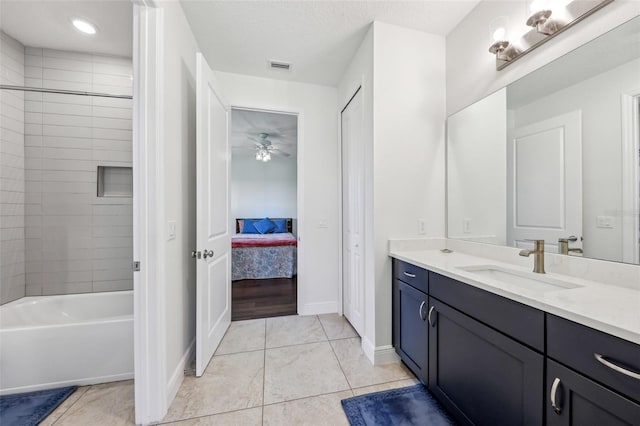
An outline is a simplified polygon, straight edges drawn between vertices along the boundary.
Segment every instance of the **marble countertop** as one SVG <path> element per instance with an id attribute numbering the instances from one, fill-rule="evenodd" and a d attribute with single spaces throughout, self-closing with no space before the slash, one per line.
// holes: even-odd
<path id="1" fill-rule="evenodd" d="M 390 256 L 504 297 L 624 339 L 640 345 L 640 290 L 596 282 L 563 274 L 548 273 L 543 276 L 579 286 L 575 288 L 561 288 L 557 290 L 541 292 L 524 288 L 516 289 L 498 280 L 484 277 L 460 268 L 487 265 L 495 266 L 536 276 L 530 268 L 519 265 L 459 252 L 443 253 L 439 249 L 405 250 L 391 248 Z"/>

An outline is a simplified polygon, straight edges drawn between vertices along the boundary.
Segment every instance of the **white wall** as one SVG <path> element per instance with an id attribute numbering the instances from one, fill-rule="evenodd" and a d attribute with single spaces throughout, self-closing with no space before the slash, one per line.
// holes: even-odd
<path id="1" fill-rule="evenodd" d="M 447 113 L 450 114 L 461 109 L 598 36 L 627 21 L 640 13 L 640 2 L 633 0 L 617 0 L 576 25 L 510 65 L 501 71 L 495 71 L 495 56 L 488 52 L 489 42 L 489 24 L 495 17 L 506 16 L 509 20 L 511 29 L 520 31 L 526 21 L 524 1 L 504 1 L 484 0 L 446 37 Z"/>
<path id="2" fill-rule="evenodd" d="M 97 166 L 132 167 L 132 100 L 63 94 L 25 92 L 26 223 L 26 296 L 124 290 L 132 290 L 132 197 L 97 197 Z M 25 56 L 25 84 L 29 86 L 128 95 L 132 93 L 132 59 L 92 54 L 26 47 Z"/>
<path id="3" fill-rule="evenodd" d="M 362 135 L 364 142 L 364 209 L 364 234 L 363 251 L 365 267 L 364 324 L 363 346 L 367 351 L 368 357 L 373 358 L 372 352 L 375 347 L 375 302 L 376 298 L 375 289 L 375 257 L 374 234 L 373 189 L 373 163 L 374 101 L 373 36 L 373 25 L 371 25 L 361 44 L 344 74 L 338 86 L 338 111 L 342 110 L 360 86 L 360 96 L 362 96 Z M 342 211 L 339 218 L 342 219 Z"/>
<path id="4" fill-rule="evenodd" d="M 163 157 L 162 180 L 159 197 L 161 203 L 157 210 L 161 245 L 159 249 L 160 257 L 157 262 L 163 266 L 165 296 L 166 324 L 158 330 L 165 333 L 166 347 L 166 371 L 168 383 L 167 407 L 183 379 L 183 359 L 195 337 L 195 295 L 196 273 L 195 261 L 190 257 L 190 252 L 195 248 L 196 238 L 195 220 L 196 214 L 195 182 L 196 53 L 199 49 L 178 1 L 159 2 L 165 20 L 159 33 L 164 34 L 163 63 L 164 130 L 160 149 Z M 165 240 L 168 220 L 176 221 L 176 238 L 170 241 Z"/>
<path id="5" fill-rule="evenodd" d="M 259 218 L 263 217 L 280 218 L 297 218 L 297 157 L 284 157 L 273 154 L 271 160 L 267 162 L 258 161 L 252 156 L 233 155 L 231 166 L 231 208 L 232 218 Z"/>
<path id="6" fill-rule="evenodd" d="M 25 176 L 24 117 L 24 92 L 0 90 L 0 305 L 25 296 Z M 0 30 L 0 84 L 24 86 L 24 46 Z"/>
<path id="7" fill-rule="evenodd" d="M 376 360 L 375 351 L 391 347 L 391 261 L 388 255 L 388 238 L 444 237 L 445 231 L 444 204 L 445 155 L 444 130 L 445 116 L 444 63 L 445 45 L 444 38 L 388 24 L 374 22 L 338 85 L 339 109 L 343 108 L 358 86 L 362 84 L 363 106 L 363 135 L 365 142 L 365 325 L 363 347 L 370 360 Z M 425 234 L 418 234 L 419 219 L 426 221 Z"/>
<path id="8" fill-rule="evenodd" d="M 447 197 L 448 207 L 447 212 L 448 234 L 449 238 L 459 238 L 502 245 L 506 245 L 507 209 L 506 205 L 507 175 L 506 161 L 507 135 L 507 89 L 502 89 L 449 117 L 447 121 Z M 469 226 L 465 227 L 465 220 L 469 220 Z"/>
<path id="9" fill-rule="evenodd" d="M 636 60 L 534 101 L 513 111 L 514 127 L 521 127 L 576 110 L 581 110 L 582 116 L 583 230 L 584 241 L 583 245 L 585 257 L 616 261 L 622 261 L 622 182 L 622 160 L 621 95 L 631 93 L 639 88 L 638 81 L 640 74 L 640 60 Z M 597 228 L 596 223 L 596 216 L 614 216 L 613 228 Z M 638 161 L 636 157 L 624 161 Z"/>
<path id="10" fill-rule="evenodd" d="M 300 254 L 298 272 L 298 312 L 303 315 L 337 311 L 338 287 L 338 200 L 339 170 L 337 136 L 337 90 L 333 87 L 276 80 L 222 72 L 214 72 L 225 97 L 234 107 L 245 107 L 276 111 L 299 113 L 298 144 L 299 167 L 298 174 L 298 201 L 301 208 L 297 213 Z M 319 227 L 320 221 L 326 221 L 328 227 Z"/>
<path id="11" fill-rule="evenodd" d="M 392 25 L 374 22 L 374 147 L 373 160 L 374 182 L 375 284 L 375 347 L 380 348 L 391 344 L 391 260 L 388 256 L 388 239 L 418 237 L 418 219 L 425 219 L 425 237 L 445 237 L 445 67 L 445 38 Z"/>

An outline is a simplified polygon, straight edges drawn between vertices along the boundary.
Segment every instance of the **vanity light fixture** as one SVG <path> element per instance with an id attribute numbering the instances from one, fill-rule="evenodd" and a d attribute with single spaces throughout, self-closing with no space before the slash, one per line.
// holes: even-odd
<path id="1" fill-rule="evenodd" d="M 502 27 L 504 31 L 499 31 L 500 27 L 493 23 L 503 18 L 497 18 L 492 22 L 490 32 L 492 37 L 489 51 L 496 55 L 496 69 L 501 70 L 518 59 L 562 32 L 594 13 L 615 0 L 595 0 L 591 1 L 573 0 L 526 0 L 528 17 L 526 25 L 534 28 L 515 40 L 506 37 L 506 26 Z"/>
<path id="2" fill-rule="evenodd" d="M 511 44 L 507 37 L 507 32 L 506 28 L 508 22 L 506 17 L 498 17 L 491 21 L 490 28 L 490 43 L 489 52 L 496 54 L 496 61 L 508 61 L 514 58 L 519 52 L 515 46 Z"/>
<path id="3" fill-rule="evenodd" d="M 92 24 L 85 20 L 77 18 L 75 18 L 71 20 L 71 21 L 74 27 L 79 31 L 87 35 L 95 35 L 97 31 L 96 27 Z"/>

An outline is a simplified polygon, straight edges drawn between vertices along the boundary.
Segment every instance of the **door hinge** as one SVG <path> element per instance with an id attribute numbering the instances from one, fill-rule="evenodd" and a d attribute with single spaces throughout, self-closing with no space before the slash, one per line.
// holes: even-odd
<path id="1" fill-rule="evenodd" d="M 139 272 L 140 270 L 140 261 L 133 261 L 132 267 L 134 272 Z"/>

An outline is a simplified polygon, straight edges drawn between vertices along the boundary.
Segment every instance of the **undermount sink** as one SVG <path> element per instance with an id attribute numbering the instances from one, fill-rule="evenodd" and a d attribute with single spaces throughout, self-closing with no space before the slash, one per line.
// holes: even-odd
<path id="1" fill-rule="evenodd" d="M 481 277 L 500 282 L 505 289 L 509 290 L 540 293 L 578 288 L 583 286 L 547 276 L 543 274 L 539 274 L 514 270 L 495 265 L 479 265 L 475 266 L 459 267 L 459 269 L 472 273 Z"/>

